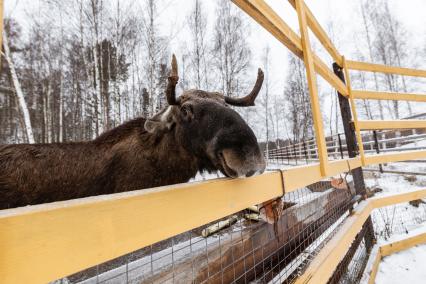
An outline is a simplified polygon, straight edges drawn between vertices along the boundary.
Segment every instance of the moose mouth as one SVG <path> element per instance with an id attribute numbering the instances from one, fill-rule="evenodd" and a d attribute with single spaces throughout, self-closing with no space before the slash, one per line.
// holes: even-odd
<path id="1" fill-rule="evenodd" d="M 218 155 L 218 158 L 220 163 L 219 170 L 227 177 L 233 178 L 237 178 L 238 176 L 237 172 L 227 165 L 226 160 L 222 152 L 221 151 Z"/>

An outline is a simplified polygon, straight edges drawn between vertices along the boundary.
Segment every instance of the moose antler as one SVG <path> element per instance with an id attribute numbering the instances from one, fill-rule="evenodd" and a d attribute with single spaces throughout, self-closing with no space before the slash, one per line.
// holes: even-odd
<path id="1" fill-rule="evenodd" d="M 170 74 L 168 78 L 168 83 L 166 91 L 166 95 L 167 101 L 169 105 L 179 105 L 179 99 L 176 98 L 176 91 L 175 89 L 179 79 L 178 74 L 177 61 L 175 56 L 173 53 L 172 58 L 171 68 L 172 67 Z"/>
<path id="2" fill-rule="evenodd" d="M 246 96 L 242 98 L 233 98 L 225 96 L 224 95 L 225 102 L 231 105 L 240 107 L 253 106 L 255 105 L 254 102 L 262 86 L 262 85 L 264 78 L 264 74 L 263 72 L 259 67 L 258 72 L 257 79 L 255 85 L 249 95 Z"/>

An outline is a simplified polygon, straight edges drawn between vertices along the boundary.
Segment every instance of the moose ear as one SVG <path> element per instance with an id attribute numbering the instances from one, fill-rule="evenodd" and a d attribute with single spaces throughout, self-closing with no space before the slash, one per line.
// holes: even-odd
<path id="1" fill-rule="evenodd" d="M 147 119 L 144 124 L 144 128 L 147 132 L 151 133 L 155 133 L 168 131 L 172 129 L 173 128 L 175 124 L 174 120 L 170 117 L 165 121 L 160 121 L 151 119 Z"/>
<path id="2" fill-rule="evenodd" d="M 174 117 L 172 113 L 172 107 L 169 106 L 168 108 L 157 114 L 153 117 L 149 119 L 146 119 L 144 126 L 145 130 L 150 133 L 155 133 L 160 131 L 163 132 L 171 130 L 174 126 L 175 125 L 175 121 Z"/>
<path id="3" fill-rule="evenodd" d="M 147 132 L 152 133 L 154 133 L 158 131 L 159 130 L 164 129 L 164 127 L 165 123 L 160 121 L 150 120 L 152 119 L 147 119 L 144 124 L 144 128 Z"/>

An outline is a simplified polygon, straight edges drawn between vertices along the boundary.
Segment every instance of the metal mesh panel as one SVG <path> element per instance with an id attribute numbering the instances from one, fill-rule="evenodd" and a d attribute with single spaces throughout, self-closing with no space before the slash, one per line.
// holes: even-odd
<path id="1" fill-rule="evenodd" d="M 410 231 L 426 224 L 426 205 L 419 200 L 411 202 L 393 205 L 373 210 L 371 217 L 374 230 L 370 229 L 365 225 L 355 239 L 345 256 L 336 269 L 329 283 L 359 283 L 367 263 L 372 246 L 371 240 L 373 240 L 372 232 L 379 243 L 385 241 L 395 235 L 407 235 Z"/>
<path id="2" fill-rule="evenodd" d="M 291 282 L 313 258 L 319 250 L 333 234 L 346 215 L 351 204 L 352 194 L 347 190 L 338 190 L 330 188 L 330 183 L 322 182 L 285 194 L 282 198 L 284 209 L 280 219 L 273 225 L 261 220 L 253 220 L 259 218 L 258 214 L 250 210 L 245 210 L 212 223 L 179 235 L 73 275 L 61 280 L 71 283 L 244 283 Z M 207 237 L 202 236 L 207 228 L 211 229 L 218 224 L 225 225 L 227 221 L 232 224 Z"/>
<path id="3" fill-rule="evenodd" d="M 426 220 L 426 205 L 419 200 L 408 203 L 403 203 L 385 207 L 374 210 L 371 215 L 373 220 L 375 233 L 378 240 L 387 240 L 394 235 L 401 235 L 408 234 L 413 229 L 425 224 Z"/>
<path id="4" fill-rule="evenodd" d="M 332 284 L 339 283 L 344 284 L 348 284 L 359 283 L 363 272 L 366 266 L 371 248 L 371 236 L 369 233 L 370 228 L 365 224 L 361 230 L 357 235 L 351 246 L 341 262 L 340 262 L 328 283 Z"/>
<path id="5" fill-rule="evenodd" d="M 416 129 L 414 133 L 413 130 L 399 131 L 397 136 L 395 130 L 389 131 L 375 131 L 372 133 L 366 133 L 362 135 L 364 150 L 365 154 L 370 154 L 418 150 L 426 149 L 426 147 L 419 147 L 416 143 L 426 138 L 425 129 Z M 316 145 L 313 139 L 306 140 L 294 143 L 290 141 L 286 141 L 275 148 L 268 151 L 268 156 L 271 164 L 277 167 L 309 164 L 318 162 L 318 154 Z M 329 160 L 335 160 L 347 158 L 347 146 L 344 134 L 339 134 L 341 133 L 326 137 L 326 143 Z"/>

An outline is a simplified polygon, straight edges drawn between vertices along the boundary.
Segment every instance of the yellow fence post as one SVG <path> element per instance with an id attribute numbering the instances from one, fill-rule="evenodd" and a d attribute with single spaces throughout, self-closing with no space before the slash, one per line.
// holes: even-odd
<path id="1" fill-rule="evenodd" d="M 318 154 L 320 163 L 321 173 L 323 176 L 327 176 L 328 166 L 328 157 L 323 128 L 323 123 L 318 94 L 316 75 L 311 47 L 308 32 L 306 14 L 304 2 L 303 0 L 296 0 L 296 7 L 301 35 L 303 52 L 304 62 L 305 62 L 307 78 L 310 96 L 314 125 L 316 141 L 318 148 Z"/>

